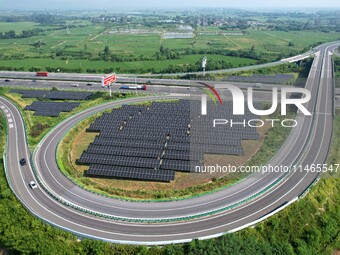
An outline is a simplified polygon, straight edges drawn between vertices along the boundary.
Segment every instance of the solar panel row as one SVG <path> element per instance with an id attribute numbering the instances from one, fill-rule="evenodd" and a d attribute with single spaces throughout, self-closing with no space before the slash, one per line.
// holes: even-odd
<path id="1" fill-rule="evenodd" d="M 102 137 L 98 136 L 98 138 L 97 136 L 92 144 L 104 146 L 112 146 L 123 147 L 142 148 L 147 149 L 152 148 L 156 149 L 161 150 L 164 148 L 164 144 L 156 141 L 151 141 L 153 142 L 147 141 L 143 141 L 123 140 L 109 139 L 106 137 Z"/>
<path id="2" fill-rule="evenodd" d="M 190 172 L 192 168 L 192 165 L 194 165 L 194 163 L 189 161 L 171 160 L 164 160 L 164 161 L 161 166 L 160 169 L 165 170 L 171 170 L 185 172 Z M 196 166 L 198 164 L 197 162 Z"/>
<path id="3" fill-rule="evenodd" d="M 88 100 L 94 94 L 91 92 L 83 92 L 63 91 L 57 91 L 37 90 L 11 90 L 12 93 L 16 93 L 21 94 L 23 98 L 39 98 L 43 99 L 62 100 Z"/>
<path id="4" fill-rule="evenodd" d="M 103 176 L 121 178 L 126 178 L 139 180 L 160 181 L 170 182 L 170 181 L 174 180 L 175 176 L 175 171 L 169 170 L 164 170 L 144 169 L 142 170 L 137 168 L 125 167 L 116 166 L 98 165 L 90 165 L 90 167 L 86 174 L 88 176 L 98 177 Z"/>
<path id="5" fill-rule="evenodd" d="M 219 108 L 209 102 L 207 116 L 200 116 L 200 101 L 181 100 L 177 103 L 166 103 L 156 102 L 149 106 L 126 105 L 114 110 L 110 113 L 104 114 L 89 126 L 88 131 L 101 133 L 81 156 L 79 163 L 90 165 L 89 173 L 95 176 L 103 176 L 136 179 L 142 179 L 147 177 L 140 177 L 142 172 L 155 171 L 160 173 L 164 171 L 177 171 L 190 172 L 196 164 L 202 165 L 205 153 L 220 154 L 243 155 L 244 151 L 241 146 L 241 140 L 248 139 L 258 139 L 257 128 L 237 126 L 212 129 L 212 122 L 214 118 L 227 118 L 232 116 L 232 104 L 227 102 Z M 160 181 L 174 180 L 168 178 L 162 179 L 159 175 L 147 178 Z M 247 112 L 243 119 L 251 119 L 256 117 L 251 113 Z M 118 175 L 112 171 L 118 167 L 124 167 L 124 171 L 120 171 Z M 99 169 L 94 167 L 98 165 L 107 167 Z M 235 120 L 242 120 L 236 116 Z M 138 177 L 135 177 L 138 169 Z"/>
<path id="6" fill-rule="evenodd" d="M 24 110 L 35 111 L 34 115 L 39 116 L 44 116 L 57 117 L 62 112 L 69 112 L 80 105 L 79 103 L 75 102 L 46 102 L 36 101 L 31 104 L 32 105 L 26 106 Z"/>
<path id="7" fill-rule="evenodd" d="M 161 155 L 161 151 L 157 149 L 134 148 L 128 147 L 119 147 L 107 146 L 91 145 L 86 151 L 86 153 L 91 154 L 97 154 L 114 155 L 130 157 L 155 158 L 159 158 Z"/>
<path id="8" fill-rule="evenodd" d="M 112 155 L 96 154 L 89 154 L 85 152 L 81 156 L 78 162 L 84 164 L 100 164 L 104 165 L 125 166 L 142 168 L 157 169 L 159 166 L 159 160 L 150 158 L 130 157 Z"/>

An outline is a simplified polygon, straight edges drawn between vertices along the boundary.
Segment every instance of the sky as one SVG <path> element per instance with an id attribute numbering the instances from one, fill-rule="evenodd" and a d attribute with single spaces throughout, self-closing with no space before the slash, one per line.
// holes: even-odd
<path id="1" fill-rule="evenodd" d="M 127 0 L 123 1 L 119 0 L 0 0 L 0 10 L 17 9 L 25 10 L 46 9 L 106 9 L 104 8 L 113 9 L 129 9 L 134 10 L 138 9 L 161 8 L 174 8 L 205 7 L 242 8 L 264 8 L 268 9 L 281 8 L 312 8 L 316 7 L 321 8 L 331 8 L 335 7 L 340 8 L 340 0 L 285 0 L 281 1 L 273 0 L 213 0 L 172 0 L 168 1 L 162 0 Z"/>

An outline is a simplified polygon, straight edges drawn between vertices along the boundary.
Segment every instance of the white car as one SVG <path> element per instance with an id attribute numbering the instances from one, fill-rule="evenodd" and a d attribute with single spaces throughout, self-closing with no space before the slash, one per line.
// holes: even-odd
<path id="1" fill-rule="evenodd" d="M 78 84 L 74 83 L 76 84 L 71 84 L 71 87 L 79 87 L 79 84 Z"/>
<path id="2" fill-rule="evenodd" d="M 37 184 L 33 181 L 32 180 L 29 184 L 29 185 L 31 189 L 35 189 L 38 188 Z"/>

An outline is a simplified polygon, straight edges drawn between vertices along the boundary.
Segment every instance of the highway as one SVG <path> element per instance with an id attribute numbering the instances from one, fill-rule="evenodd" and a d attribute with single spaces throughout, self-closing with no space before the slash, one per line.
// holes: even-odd
<path id="1" fill-rule="evenodd" d="M 162 95 L 158 96 L 128 99 L 94 107 L 71 117 L 61 123 L 48 134 L 39 144 L 31 157 L 36 170 L 35 176 L 31 164 L 21 168 L 18 160 L 23 157 L 30 158 L 26 142 L 24 122 L 18 110 L 10 101 L 0 97 L 0 106 L 8 118 L 8 144 L 6 158 L 8 174 L 12 189 L 21 202 L 36 216 L 54 225 L 80 235 L 114 242 L 152 245 L 179 242 L 186 242 L 196 238 L 205 238 L 219 235 L 239 229 L 265 216 L 290 202 L 296 200 L 318 177 L 318 173 L 303 171 L 293 171 L 287 174 L 281 173 L 263 173 L 255 174 L 232 186 L 212 194 L 186 200 L 170 202 L 152 202 L 147 203 L 131 202 L 103 197 L 86 191 L 76 186 L 60 173 L 56 163 L 55 152 L 58 143 L 69 129 L 80 120 L 98 112 L 120 104 L 138 102 L 144 100 L 170 98 Z M 297 165 L 305 166 L 309 164 L 325 163 L 332 137 L 334 92 L 331 57 L 330 52 L 339 45 L 330 43 L 319 47 L 317 52 L 305 87 L 310 90 L 312 97 L 305 107 L 314 114 L 310 117 L 305 117 L 298 112 L 297 120 L 299 125 L 293 129 L 291 133 L 280 150 L 269 162 L 273 165 L 282 165 L 286 166 Z M 30 190 L 27 183 L 39 177 L 39 189 Z M 80 210 L 90 211 L 120 219 L 113 220 L 85 213 Z M 253 195 L 257 196 L 246 203 L 242 203 L 227 211 L 227 207 L 246 199 Z M 135 221 L 148 221 L 156 219 L 166 219 L 173 222 L 144 223 Z M 179 222 L 178 218 L 185 219 L 192 216 L 197 216 L 193 219 Z M 73 207 L 80 207 L 76 211 Z"/>
<path id="2" fill-rule="evenodd" d="M 23 80 L 19 79 L 17 80 L 13 79 L 10 83 L 2 81 L 0 81 L 0 86 L 9 87 L 15 89 L 31 89 L 44 89 L 56 87 L 59 89 L 77 91 L 75 90 L 84 91 L 89 91 L 94 92 L 98 91 L 110 93 L 109 92 L 108 88 L 101 88 L 101 85 L 97 83 L 90 83 L 93 85 L 88 86 L 86 82 L 78 82 L 79 87 L 70 87 L 73 82 L 69 81 L 59 81 L 47 80 L 39 81 L 32 83 L 31 80 Z M 152 85 L 148 86 L 146 91 L 137 90 L 125 90 L 119 89 L 122 84 L 116 84 L 112 86 L 112 92 L 119 92 L 142 93 L 154 95 L 177 95 L 190 96 L 197 95 L 197 96 L 202 94 L 202 90 L 195 87 L 177 86 Z M 261 102 L 264 101 L 272 101 L 272 88 L 279 86 L 272 84 L 266 84 L 256 85 L 259 87 L 255 87 L 254 84 L 244 83 L 234 83 L 227 82 L 240 88 L 246 92 L 247 87 L 252 87 L 253 89 L 254 100 Z M 219 92 L 220 96 L 226 100 L 231 99 L 231 95 L 228 90 L 224 89 L 220 89 Z M 221 83 L 215 83 L 214 85 L 223 84 Z M 202 87 L 203 86 L 196 83 L 196 86 L 198 85 Z M 291 87 L 290 85 L 284 85 L 287 87 Z M 194 85 L 195 83 L 191 83 Z"/>
<path id="3" fill-rule="evenodd" d="M 102 88 L 100 83 L 96 82 L 92 82 L 90 87 L 87 82 L 78 81 L 79 87 L 72 87 L 71 85 L 75 81 L 37 80 L 33 83 L 31 79 L 16 79 L 12 78 L 10 82 L 5 82 L 4 80 L 0 80 L 0 86 L 21 89 L 48 89 L 55 87 L 59 89 L 77 91 L 75 90 L 84 91 L 94 91 L 92 92 L 100 91 L 109 93 L 108 88 Z M 166 95 L 173 94 L 189 96 L 192 95 L 199 95 L 203 92 L 196 87 L 199 81 L 190 81 L 190 86 L 184 85 L 178 86 L 172 85 L 149 85 L 146 91 L 123 90 L 119 89 L 122 84 L 117 83 L 112 86 L 112 92 L 118 92 L 145 93 L 151 94 Z M 254 100 L 260 102 L 264 101 L 267 102 L 271 102 L 272 98 L 272 88 L 280 86 L 277 84 L 259 84 L 235 82 L 227 82 L 227 83 L 241 88 L 246 94 L 249 87 L 253 88 Z M 220 96 L 226 101 L 231 99 L 231 95 L 227 89 L 219 89 Z M 337 96 L 335 99 L 335 106 L 340 108 L 340 88 L 336 88 L 335 92 Z M 226 82 L 211 82 L 207 82 L 217 87 L 220 85 L 226 84 Z M 290 85 L 283 85 L 286 87 L 293 87 Z"/>

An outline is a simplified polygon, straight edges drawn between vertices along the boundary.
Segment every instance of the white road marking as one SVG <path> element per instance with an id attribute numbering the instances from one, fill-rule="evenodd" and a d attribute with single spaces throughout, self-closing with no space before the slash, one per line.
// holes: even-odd
<path id="1" fill-rule="evenodd" d="M 187 97 L 191 96 L 191 94 L 187 94 L 175 93 L 171 93 L 168 95 L 173 96 L 187 96 Z"/>

